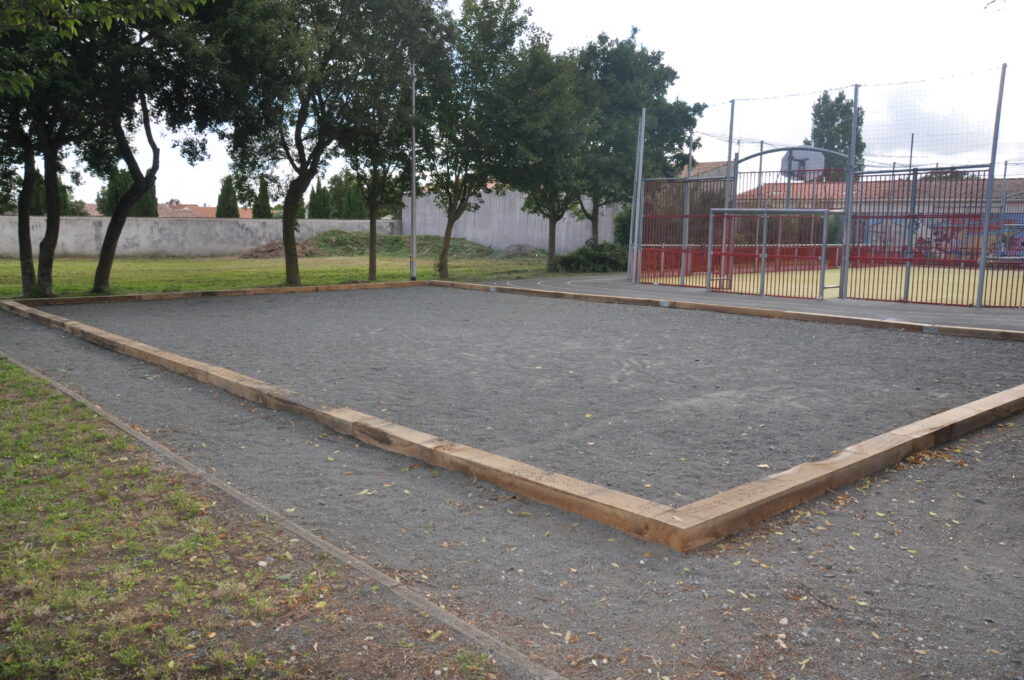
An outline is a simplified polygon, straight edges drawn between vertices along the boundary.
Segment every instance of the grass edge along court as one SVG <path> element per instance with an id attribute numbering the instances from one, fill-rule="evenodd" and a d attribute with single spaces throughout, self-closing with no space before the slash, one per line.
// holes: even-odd
<path id="1" fill-rule="evenodd" d="M 85 407 L 0 356 L 0 669 L 0 678 L 201 678 L 345 676 L 492 680 L 501 674 L 486 654 L 459 646 L 459 639 L 424 613 L 397 606 L 369 579 L 286 534 L 274 524 L 233 509 L 231 499 L 216 499 Z"/>

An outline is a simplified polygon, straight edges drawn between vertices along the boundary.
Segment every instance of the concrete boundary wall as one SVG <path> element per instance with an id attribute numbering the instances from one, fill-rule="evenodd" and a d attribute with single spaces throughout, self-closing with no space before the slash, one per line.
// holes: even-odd
<path id="1" fill-rule="evenodd" d="M 522 211 L 525 195 L 519 192 L 509 191 L 503 194 L 490 193 L 484 196 L 479 210 L 464 213 L 455 224 L 453 236 L 463 238 L 498 249 L 505 249 L 514 245 L 525 245 L 546 250 L 548 245 L 548 219 Z M 555 251 L 560 254 L 570 252 L 582 246 L 591 235 L 591 224 L 568 213 L 557 225 Z M 446 214 L 436 205 L 433 194 L 417 197 L 416 206 L 417 235 L 443 235 L 446 225 Z M 599 225 L 599 241 L 613 241 L 613 218 L 619 206 L 606 206 L 600 210 Z M 410 220 L 408 206 L 409 196 L 405 195 L 402 216 L 402 234 L 410 234 Z"/>
<path id="2" fill-rule="evenodd" d="M 118 245 L 118 255 L 126 257 L 176 257 L 231 256 L 271 241 L 281 240 L 282 224 L 280 219 L 137 218 L 128 218 Z M 62 217 L 57 249 L 57 257 L 98 257 L 108 221 L 107 217 Z M 328 230 L 369 231 L 369 220 L 303 220 L 299 222 L 298 240 L 305 240 Z M 18 258 L 17 216 L 0 216 L 0 257 Z M 45 230 L 45 216 L 32 217 L 31 228 L 33 248 L 37 249 Z M 401 221 L 378 219 L 378 234 L 397 234 L 401 232 Z"/>

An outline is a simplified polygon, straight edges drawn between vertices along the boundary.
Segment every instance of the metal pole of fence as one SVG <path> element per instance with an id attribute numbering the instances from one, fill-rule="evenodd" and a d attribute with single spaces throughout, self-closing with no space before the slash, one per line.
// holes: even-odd
<path id="1" fill-rule="evenodd" d="M 639 233 L 642 228 L 643 210 L 642 201 L 643 186 L 642 184 L 643 150 L 645 135 L 646 108 L 642 108 L 638 124 L 637 141 L 637 149 L 635 159 L 633 202 L 631 213 L 631 221 L 629 247 L 629 254 L 627 278 L 634 283 L 639 282 L 640 276 L 637 265 L 639 260 L 640 234 Z"/>
<path id="2" fill-rule="evenodd" d="M 787 209 L 791 208 L 791 194 L 792 172 L 792 157 L 791 152 L 787 152 L 786 158 L 787 162 L 786 183 L 786 191 L 784 207 Z"/>
<path id="3" fill-rule="evenodd" d="M 708 234 L 706 264 L 706 292 L 710 293 L 712 280 L 713 237 L 714 238 L 715 209 L 711 209 L 708 224 Z"/>
<path id="4" fill-rule="evenodd" d="M 765 296 L 766 278 L 767 244 L 768 240 L 768 213 L 766 209 L 763 213 L 761 223 L 761 247 L 760 262 L 759 285 L 759 296 Z"/>
<path id="5" fill-rule="evenodd" d="M 818 299 L 823 301 L 825 291 L 827 263 L 827 252 L 828 240 L 827 236 L 828 226 L 828 211 L 824 209 L 821 213 L 822 222 L 821 231 L 821 243 L 819 283 L 819 290 Z"/>
<path id="6" fill-rule="evenodd" d="M 730 198 L 732 194 L 730 190 L 730 185 L 733 180 L 733 174 L 735 169 L 732 166 L 732 160 L 733 154 L 732 150 L 733 144 L 734 120 L 735 116 L 735 100 L 731 100 L 730 105 L 730 119 L 728 141 L 726 171 L 725 191 L 724 200 L 724 208 L 730 208 Z"/>
<path id="7" fill-rule="evenodd" d="M 688 177 L 684 182 L 683 219 L 681 241 L 680 264 L 680 285 L 684 285 L 686 276 L 688 271 L 688 256 L 687 249 L 689 241 L 690 213 L 690 187 L 691 179 L 688 178 L 692 173 L 692 154 L 688 166 L 689 170 Z"/>
<path id="8" fill-rule="evenodd" d="M 1007 64 L 1002 64 L 998 94 L 989 168 L 985 192 L 985 200 L 982 223 L 982 236 L 978 264 L 978 286 L 975 307 L 983 307 L 987 262 L 988 240 L 990 228 L 991 214 L 991 204 L 993 197 L 995 168 L 998 147 L 1001 113 Z"/>
<path id="9" fill-rule="evenodd" d="M 839 297 L 845 299 L 848 295 L 849 273 L 852 233 L 852 214 L 854 181 L 856 169 L 856 151 L 858 138 L 859 100 L 859 84 L 855 84 L 851 120 L 851 134 L 847 160 L 846 184 L 844 200 L 844 210 L 842 246 L 842 261 L 840 269 L 840 280 Z"/>
<path id="10" fill-rule="evenodd" d="M 912 244 L 913 236 L 916 232 L 917 220 L 915 216 L 917 209 L 918 173 L 917 169 L 912 169 L 911 187 L 909 213 L 909 221 L 904 230 L 903 257 L 904 257 L 904 283 L 902 297 L 903 301 L 909 301 L 910 283 L 912 272 L 912 264 L 908 259 L 912 254 Z"/>

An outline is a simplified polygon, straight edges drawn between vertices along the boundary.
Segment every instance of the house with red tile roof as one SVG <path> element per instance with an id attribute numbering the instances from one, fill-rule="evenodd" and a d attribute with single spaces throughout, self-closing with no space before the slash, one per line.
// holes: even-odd
<path id="1" fill-rule="evenodd" d="M 194 204 L 185 204 L 176 199 L 172 199 L 166 203 L 158 204 L 158 215 L 162 218 L 216 218 L 216 206 L 201 206 Z M 239 217 L 242 219 L 252 219 L 252 212 L 251 208 L 247 208 L 239 207 Z"/>

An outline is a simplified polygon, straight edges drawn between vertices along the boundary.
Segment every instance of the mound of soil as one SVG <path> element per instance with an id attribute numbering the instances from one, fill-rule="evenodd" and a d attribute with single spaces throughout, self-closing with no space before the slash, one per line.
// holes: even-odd
<path id="1" fill-rule="evenodd" d="M 267 259 L 283 257 L 284 253 L 284 245 L 282 240 L 276 240 L 261 245 L 243 252 L 239 255 L 241 258 L 256 259 Z M 296 243 L 297 252 L 300 257 L 311 257 L 319 254 L 318 248 L 310 242 L 306 241 Z"/>

